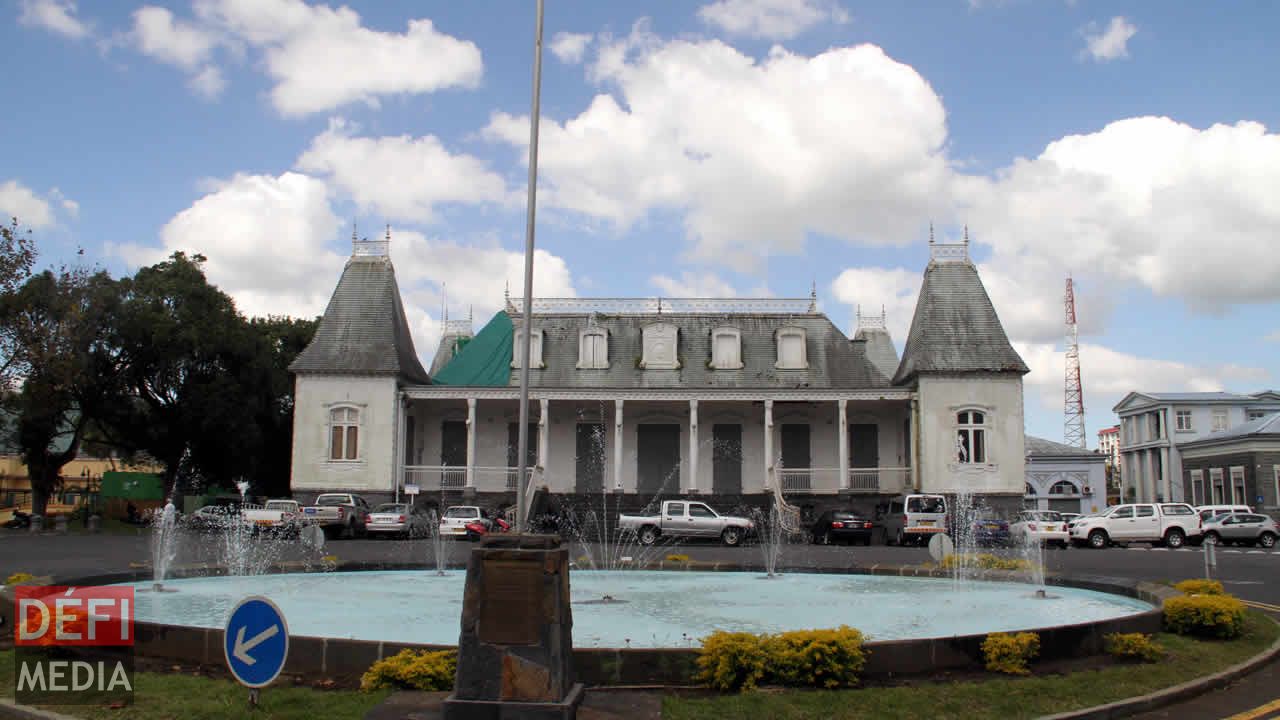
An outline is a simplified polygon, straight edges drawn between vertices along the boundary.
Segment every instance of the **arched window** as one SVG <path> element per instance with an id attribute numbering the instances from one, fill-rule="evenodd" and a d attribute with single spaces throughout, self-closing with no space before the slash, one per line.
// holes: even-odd
<path id="1" fill-rule="evenodd" d="M 609 368 L 608 353 L 608 334 L 605 328 L 592 327 L 580 332 L 578 369 L 605 369 Z"/>
<path id="2" fill-rule="evenodd" d="M 805 332 L 803 328 L 788 327 L 779 329 L 776 333 L 777 355 L 776 368 L 781 369 L 807 369 L 807 357 Z"/>
<path id="3" fill-rule="evenodd" d="M 545 367 L 542 360 L 543 354 L 543 334 L 541 329 L 533 329 L 532 334 L 532 344 L 530 350 L 530 368 L 541 368 Z M 517 329 L 514 336 L 513 347 L 513 356 L 511 366 L 517 368 L 521 367 L 523 347 L 525 337 L 525 331 Z"/>
<path id="4" fill-rule="evenodd" d="M 740 332 L 737 328 L 729 327 L 721 327 L 712 330 L 712 368 L 717 369 L 741 369 L 743 365 L 742 361 Z"/>
<path id="5" fill-rule="evenodd" d="M 1077 495 L 1081 493 L 1075 484 L 1064 480 L 1057 482 L 1049 488 L 1049 494 L 1054 495 Z"/>
<path id="6" fill-rule="evenodd" d="M 987 462 L 986 423 L 986 415 L 983 411 L 973 410 L 965 410 L 957 413 L 956 420 L 956 461 L 965 464 L 981 464 Z"/>
<path id="7" fill-rule="evenodd" d="M 334 461 L 355 460 L 359 459 L 359 435 L 360 411 L 352 407 L 338 407 L 330 410 L 329 415 L 329 460 Z"/>

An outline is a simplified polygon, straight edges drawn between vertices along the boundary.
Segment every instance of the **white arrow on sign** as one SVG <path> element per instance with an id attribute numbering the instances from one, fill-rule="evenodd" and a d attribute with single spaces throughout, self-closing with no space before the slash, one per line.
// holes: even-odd
<path id="1" fill-rule="evenodd" d="M 246 641 L 245 637 L 246 627 L 243 626 L 238 630 L 232 654 L 236 658 L 247 665 L 253 666 L 257 661 L 247 653 L 279 632 L 279 626 L 274 624 Z"/>

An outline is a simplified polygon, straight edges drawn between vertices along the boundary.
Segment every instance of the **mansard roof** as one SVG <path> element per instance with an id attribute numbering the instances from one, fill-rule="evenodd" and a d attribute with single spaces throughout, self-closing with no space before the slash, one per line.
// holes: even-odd
<path id="1" fill-rule="evenodd" d="M 946 257 L 939 254 L 927 266 L 901 362 L 894 377 L 894 384 L 907 384 L 921 373 L 1029 373 L 1029 368 L 1011 345 L 975 267 L 964 254 L 957 257 Z"/>
<path id="2" fill-rule="evenodd" d="M 390 258 L 385 255 L 368 256 L 356 254 L 349 259 L 312 341 L 290 366 L 292 372 L 399 376 L 409 382 L 425 383 L 430 381 L 416 353 Z"/>
<path id="3" fill-rule="evenodd" d="M 868 355 L 868 341 L 849 339 L 824 315 L 815 311 L 792 313 L 743 312 L 630 312 L 604 313 L 551 311 L 532 315 L 533 328 L 542 332 L 543 366 L 530 368 L 530 386 L 548 388 L 602 389 L 865 389 L 890 387 L 889 377 Z M 512 342 L 494 343 L 492 351 L 478 352 L 489 326 L 434 377 L 435 384 L 472 384 L 454 379 L 489 377 L 487 373 L 469 371 L 471 365 L 491 366 L 498 353 L 504 367 L 510 368 Z M 678 328 L 677 355 L 681 367 L 672 370 L 640 368 L 644 327 L 665 322 Z M 784 327 L 804 329 L 808 368 L 795 370 L 777 370 L 776 331 Z M 734 370 L 709 368 L 712 352 L 712 329 L 734 327 L 740 332 L 742 369 Z M 590 327 L 607 331 L 608 369 L 578 369 L 580 334 Z M 524 321 L 518 312 L 511 310 L 498 313 L 518 329 Z M 503 385 L 518 386 L 519 372 L 508 370 Z"/>

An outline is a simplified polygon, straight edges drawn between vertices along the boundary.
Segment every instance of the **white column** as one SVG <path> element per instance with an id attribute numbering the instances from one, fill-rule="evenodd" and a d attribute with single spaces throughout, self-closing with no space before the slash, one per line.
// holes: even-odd
<path id="1" fill-rule="evenodd" d="M 838 399 L 837 403 L 838 419 L 837 425 L 839 462 L 839 489 L 848 490 L 850 486 L 849 467 L 848 425 L 847 412 L 847 399 Z"/>
<path id="2" fill-rule="evenodd" d="M 688 493 L 698 494 L 698 465 L 699 459 L 698 452 L 699 448 L 698 433 L 698 399 L 690 399 L 689 404 L 690 409 L 689 458 L 689 468 Z"/>
<path id="3" fill-rule="evenodd" d="M 1162 480 L 1164 502 L 1170 503 L 1175 501 L 1172 485 L 1173 485 L 1172 479 L 1173 475 L 1169 464 L 1170 456 L 1170 452 L 1168 448 L 1162 448 L 1159 450 L 1160 458 L 1160 465 Z"/>
<path id="4" fill-rule="evenodd" d="M 541 399 L 538 432 L 538 465 L 542 470 L 542 475 L 545 480 L 549 465 L 549 399 Z M 524 487 L 523 480 L 520 486 Z"/>
<path id="5" fill-rule="evenodd" d="M 407 422 L 404 422 L 406 401 L 402 392 L 397 395 L 395 419 L 394 425 L 395 429 L 393 447 L 393 476 L 392 480 L 394 488 L 396 502 L 400 502 L 400 494 L 404 478 L 403 472 L 405 448 L 409 447 L 405 435 Z"/>
<path id="6" fill-rule="evenodd" d="M 475 468 L 477 409 L 477 400 L 470 397 L 467 401 L 468 408 L 467 425 L 467 455 L 466 478 L 466 488 L 475 489 Z"/>
<path id="7" fill-rule="evenodd" d="M 922 471 L 921 467 L 919 406 L 918 397 L 911 399 L 909 410 L 910 445 L 909 449 L 910 457 L 911 488 L 917 491 L 922 490 L 921 479 Z"/>
<path id="8" fill-rule="evenodd" d="M 773 481 L 775 477 L 774 470 L 773 441 L 773 400 L 764 400 L 764 456 L 765 474 L 764 483 L 765 489 L 774 489 Z"/>
<path id="9" fill-rule="evenodd" d="M 623 488 L 622 481 L 624 450 L 624 400 L 618 398 L 615 402 L 615 410 L 613 460 L 613 480 L 615 492 L 621 492 Z"/>

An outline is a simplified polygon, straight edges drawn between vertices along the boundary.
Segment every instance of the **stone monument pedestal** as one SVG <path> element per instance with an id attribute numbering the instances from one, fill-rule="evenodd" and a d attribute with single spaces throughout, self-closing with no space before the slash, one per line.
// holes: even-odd
<path id="1" fill-rule="evenodd" d="M 471 553 L 467 570 L 454 692 L 444 701 L 444 720 L 573 720 L 583 697 L 583 684 L 574 682 L 568 553 L 556 535 L 490 535 Z"/>

